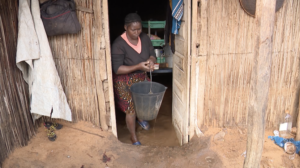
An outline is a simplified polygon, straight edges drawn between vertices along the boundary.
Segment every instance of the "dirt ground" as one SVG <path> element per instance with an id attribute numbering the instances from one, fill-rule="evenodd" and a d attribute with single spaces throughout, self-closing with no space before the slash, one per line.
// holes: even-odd
<path id="1" fill-rule="evenodd" d="M 63 123 L 64 127 L 60 130 L 56 131 L 58 137 L 55 142 L 50 142 L 47 138 L 45 128 L 40 127 L 36 136 L 32 138 L 26 147 L 15 149 L 3 163 L 3 168 L 50 168 L 54 167 L 75 168 L 92 168 L 96 167 L 123 168 L 133 168 L 138 167 L 151 168 L 155 167 L 158 168 L 181 167 L 193 168 L 200 167 L 209 168 L 211 167 L 218 168 L 222 167 L 239 168 L 243 166 L 244 157 L 241 156 L 246 149 L 246 131 L 241 129 L 223 129 L 226 134 L 223 140 L 214 140 L 214 136 L 222 129 L 211 128 L 206 130 L 204 136 L 199 138 L 195 136 L 190 143 L 182 146 L 139 146 L 135 146 L 121 142 L 109 132 L 102 131 L 89 122 L 80 122 L 78 123 Z M 271 130 L 266 130 L 263 154 L 261 162 L 261 167 L 284 167 L 288 168 L 295 167 L 300 167 L 300 159 L 298 154 L 294 159 L 290 160 L 288 155 L 284 153 L 283 149 L 267 138 L 268 135 L 273 135 Z M 104 164 L 103 154 L 105 154 L 111 159 Z"/>
<path id="2" fill-rule="evenodd" d="M 16 149 L 4 162 L 2 168 L 51 168 L 55 167 L 64 168 L 145 168 L 183 168 L 181 167 L 190 168 L 242 168 L 245 157 L 241 155 L 246 151 L 247 134 L 245 129 L 237 128 L 233 129 L 227 128 L 211 128 L 203 129 L 204 136 L 200 137 L 194 136 L 189 144 L 181 146 L 180 147 L 172 123 L 172 75 L 161 77 L 154 77 L 154 81 L 161 83 L 168 87 L 158 116 L 156 120 L 150 122 L 151 128 L 148 132 L 137 126 L 137 135 L 143 146 L 135 146 L 131 145 L 129 133 L 124 120 L 125 116 L 123 113 L 117 113 L 117 121 L 118 139 L 110 132 L 103 131 L 99 128 L 88 122 L 71 123 L 59 122 L 65 126 L 60 130 L 56 131 L 57 137 L 56 141 L 52 142 L 48 140 L 44 127 L 40 127 L 35 137 L 30 140 L 28 146 Z M 283 150 L 267 137 L 273 134 L 273 130 L 266 130 L 263 154 L 261 164 L 261 168 L 295 168 L 300 167 L 300 158 L 297 154 L 294 159 L 290 160 L 288 156 Z M 215 136 L 221 131 L 225 133 L 224 138 L 216 140 Z M 103 160 L 104 153 L 109 159 Z"/>

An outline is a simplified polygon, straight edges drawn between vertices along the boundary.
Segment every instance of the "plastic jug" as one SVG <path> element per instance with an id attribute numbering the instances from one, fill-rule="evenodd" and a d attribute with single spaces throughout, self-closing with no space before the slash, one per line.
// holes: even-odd
<path id="1" fill-rule="evenodd" d="M 292 117 L 289 112 L 289 110 L 286 110 L 283 116 L 282 115 L 282 119 L 280 123 L 279 129 L 280 137 L 287 138 L 289 138 L 291 136 L 292 122 Z"/>

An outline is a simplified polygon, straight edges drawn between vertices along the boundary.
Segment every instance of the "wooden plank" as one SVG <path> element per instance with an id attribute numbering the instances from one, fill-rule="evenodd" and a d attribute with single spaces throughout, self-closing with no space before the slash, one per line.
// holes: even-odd
<path id="1" fill-rule="evenodd" d="M 197 22 L 198 22 L 197 29 L 198 27 L 198 34 L 195 34 L 198 36 L 196 36 L 198 40 L 196 41 L 196 45 L 199 45 L 198 50 L 198 55 L 202 55 L 206 56 L 208 51 L 207 51 L 208 33 L 208 25 L 207 8 L 207 1 L 205 0 L 201 0 L 200 3 L 200 8 L 198 11 L 197 9 L 198 17 L 199 18 Z"/>
<path id="2" fill-rule="evenodd" d="M 182 109 L 179 111 L 177 111 L 181 117 L 180 119 L 182 126 L 181 130 L 175 130 L 178 136 L 179 140 L 181 144 L 188 143 L 189 139 L 188 137 L 189 133 L 190 120 L 189 106 L 190 108 L 189 102 L 190 96 L 189 98 L 190 86 L 190 51 L 191 33 L 190 29 L 191 23 L 191 12 L 185 12 L 182 19 L 184 20 L 183 24 L 181 25 L 179 34 L 175 36 L 175 53 L 172 58 L 176 61 L 173 68 L 173 98 L 175 97 L 175 96 L 182 101 L 182 104 L 174 103 L 177 99 L 175 100 L 173 99 L 173 109 L 172 112 L 174 114 L 172 119 L 173 123 L 178 120 L 179 115 L 175 115 L 175 110 Z M 191 0 L 184 0 L 184 11 L 191 11 Z M 178 97 L 182 95 L 182 99 Z"/>
<path id="3" fill-rule="evenodd" d="M 184 89 L 179 82 L 175 81 L 174 82 L 174 86 L 176 87 L 173 87 L 173 93 L 177 95 L 181 101 L 182 101 L 186 100 L 184 98 Z"/>
<path id="4" fill-rule="evenodd" d="M 100 118 L 101 128 L 104 130 L 108 130 L 108 127 L 106 121 L 106 107 L 102 81 L 108 78 L 107 77 L 105 66 L 106 62 L 105 61 L 105 52 L 102 50 L 100 50 L 101 41 L 102 27 L 102 22 L 101 11 L 102 13 L 101 6 L 101 1 L 95 1 L 95 4 L 93 5 L 94 17 L 94 21 L 93 25 L 94 31 L 93 40 L 93 57 L 96 59 L 94 60 L 95 66 L 94 64 L 95 70 L 95 80 L 96 84 L 97 100 L 98 104 L 97 105 L 98 110 L 100 114 Z M 99 116 L 98 115 L 94 116 L 99 118 Z"/>
<path id="5" fill-rule="evenodd" d="M 173 68 L 174 76 L 173 75 L 173 80 L 175 80 L 179 83 L 185 88 L 186 86 L 185 79 L 186 81 L 185 72 L 181 70 L 178 66 L 175 65 Z"/>
<path id="6" fill-rule="evenodd" d="M 174 63 L 173 64 L 178 66 L 179 69 L 184 70 L 184 56 L 177 52 L 177 53 L 173 54 L 175 55 L 177 55 L 173 57 L 173 61 Z"/>
<path id="7" fill-rule="evenodd" d="M 190 115 L 190 109 L 189 111 L 190 106 L 189 102 L 190 94 L 190 73 L 191 55 L 190 51 L 191 47 L 190 45 L 191 41 L 191 12 L 189 12 L 185 15 L 184 19 L 187 20 L 187 24 L 188 23 L 185 27 L 186 31 L 185 32 L 185 36 L 187 37 L 184 44 L 185 48 L 184 57 L 185 55 L 184 74 L 185 79 L 184 82 L 184 92 L 185 100 L 184 104 L 185 110 L 186 111 L 183 116 L 183 126 L 184 124 L 183 131 L 183 143 L 188 143 L 190 139 L 189 138 L 189 129 L 190 125 L 189 121 Z M 192 1 L 190 0 L 186 0 L 184 3 L 184 10 L 187 11 L 191 11 L 191 5 Z"/>
<path id="8" fill-rule="evenodd" d="M 184 20 L 181 21 L 180 29 L 178 31 L 178 35 L 182 37 L 183 39 L 187 39 L 188 38 L 187 35 L 186 30 L 187 32 L 186 25 L 187 24 L 189 24 Z"/>
<path id="9" fill-rule="evenodd" d="M 193 37 L 197 37 L 197 40 L 195 40 L 193 45 L 194 49 L 191 73 L 191 80 L 193 77 L 198 80 L 192 80 L 191 83 L 191 94 L 194 94 L 194 97 L 190 99 L 190 100 L 195 102 L 193 106 L 195 106 L 195 122 L 196 132 L 199 137 L 203 133 L 198 129 L 202 127 L 203 122 L 204 104 L 205 89 L 206 69 L 207 46 L 207 2 L 206 0 L 200 0 L 198 4 L 194 4 L 201 8 L 196 11 L 195 10 L 195 14 L 199 19 L 195 21 L 193 21 L 193 23 L 197 23 L 193 30 L 196 29 L 195 31 L 199 31 L 199 37 L 198 34 L 193 35 Z M 197 59 L 197 55 L 201 55 L 201 57 Z M 198 6 L 199 3 L 200 6 Z M 200 47 L 199 49 L 197 48 Z M 194 90 L 192 89 L 195 88 Z"/>
<path id="10" fill-rule="evenodd" d="M 78 5 L 77 4 L 76 9 L 80 11 L 89 13 L 93 14 L 94 10 L 93 12 L 93 9 L 86 8 Z"/>
<path id="11" fill-rule="evenodd" d="M 265 128 L 265 116 L 267 108 L 268 102 L 268 97 L 270 82 L 272 50 L 272 44 L 275 15 L 275 9 L 276 1 L 270 0 L 256 0 L 256 30 L 254 56 L 255 62 L 253 68 L 251 79 L 251 86 L 250 99 L 248 107 L 248 120 L 247 143 L 247 153 L 244 165 L 245 168 L 250 167 L 260 167 L 260 162 L 263 149 Z"/>
<path id="12" fill-rule="evenodd" d="M 201 128 L 204 122 L 204 107 L 205 89 L 206 71 L 206 66 L 207 58 L 206 56 L 202 56 L 198 58 L 197 67 L 195 71 L 198 73 L 198 79 L 197 84 L 198 88 L 197 101 L 197 112 L 198 110 L 197 117 L 197 124 L 199 128 Z"/>
<path id="13" fill-rule="evenodd" d="M 172 121 L 177 137 L 179 141 L 180 145 L 183 145 L 183 140 L 182 142 L 183 136 L 182 138 L 183 134 L 182 132 L 183 124 L 182 126 L 183 121 L 182 120 L 182 116 L 179 114 L 181 113 L 178 109 L 174 108 L 172 116 L 173 117 L 173 121 Z M 179 99 L 176 97 L 172 98 L 175 99 Z"/>
<path id="14" fill-rule="evenodd" d="M 198 129 L 199 129 L 196 124 L 197 118 L 197 92 L 198 88 L 197 83 L 196 83 L 198 79 L 197 76 L 198 75 L 196 71 L 197 66 L 197 62 L 196 58 L 197 54 L 197 47 L 198 49 L 197 42 L 197 36 L 198 18 L 198 14 L 197 16 L 198 10 L 198 0 L 193 0 L 192 3 L 192 12 L 191 31 L 192 29 L 191 36 L 191 40 L 192 42 L 190 47 L 191 49 L 191 66 L 190 93 L 190 105 L 189 103 L 190 109 L 190 119 L 189 123 L 190 123 L 189 132 L 189 136 L 190 140 L 194 135 L 194 131 L 196 126 L 198 131 Z"/>
<path id="15" fill-rule="evenodd" d="M 300 111 L 299 113 L 300 109 L 299 107 L 297 122 L 296 126 L 297 126 L 296 138 L 295 139 L 296 141 L 300 141 Z M 300 102 L 300 99 L 299 100 Z"/>
<path id="16" fill-rule="evenodd" d="M 107 73 L 110 99 L 110 107 L 111 113 L 110 111 L 111 116 L 112 130 L 113 134 L 117 137 L 117 129 L 116 124 L 115 109 L 114 102 L 113 87 L 112 76 L 111 57 L 110 45 L 109 32 L 109 28 L 108 9 L 108 0 L 104 0 L 102 1 L 102 5 L 104 20 L 103 19 L 105 35 L 106 53 L 106 65 Z"/>
<path id="17" fill-rule="evenodd" d="M 185 57 L 187 57 L 186 53 L 185 52 L 186 48 L 185 50 L 186 45 L 185 44 L 185 40 L 182 36 L 178 35 L 176 35 L 175 38 L 175 54 L 178 53 Z"/>
<path id="18" fill-rule="evenodd" d="M 174 91 L 173 96 L 174 94 L 173 107 L 173 108 L 177 109 L 178 113 L 179 111 L 181 115 L 183 113 L 185 112 L 184 104 L 182 103 L 184 103 L 180 98 L 178 94 Z"/>

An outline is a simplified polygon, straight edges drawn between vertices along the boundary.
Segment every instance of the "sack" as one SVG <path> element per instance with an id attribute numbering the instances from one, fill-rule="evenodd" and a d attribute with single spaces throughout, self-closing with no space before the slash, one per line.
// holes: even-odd
<path id="1" fill-rule="evenodd" d="M 76 13 L 76 5 L 74 1 L 75 0 L 51 0 L 44 2 L 41 6 L 40 11 L 41 9 L 41 16 L 46 32 L 47 35 L 50 36 L 66 34 L 72 34 L 77 33 L 81 30 L 81 26 L 78 20 Z"/>

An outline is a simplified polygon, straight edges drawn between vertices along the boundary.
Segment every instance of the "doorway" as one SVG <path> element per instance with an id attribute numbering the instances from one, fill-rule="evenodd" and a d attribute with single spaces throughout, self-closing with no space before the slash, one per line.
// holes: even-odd
<path id="1" fill-rule="evenodd" d="M 160 110 L 156 119 L 150 122 L 151 129 L 147 131 L 142 129 L 137 123 L 136 133 L 139 139 L 143 145 L 152 146 L 179 146 L 178 139 L 174 128 L 172 124 L 172 90 L 173 80 L 172 71 L 170 74 L 169 70 L 167 73 L 159 73 L 153 74 L 153 81 L 160 83 L 168 87 L 163 100 Z M 129 13 L 138 13 L 141 17 L 143 21 L 153 20 L 154 21 L 162 21 L 166 20 L 167 8 L 169 4 L 169 0 L 111 0 L 108 1 L 109 13 L 110 41 L 112 46 L 113 41 L 124 32 L 124 17 Z M 130 135 L 126 125 L 125 118 L 125 114 L 116 108 L 116 115 L 117 129 L 118 137 L 121 142 L 131 144 Z M 155 34 L 159 37 L 163 39 L 164 37 L 164 29 L 157 29 Z M 148 33 L 148 29 L 143 27 L 143 32 Z M 166 53 L 170 54 L 170 51 L 166 51 Z M 154 47 L 158 49 L 161 47 Z M 168 46 L 167 49 L 171 49 Z"/>

